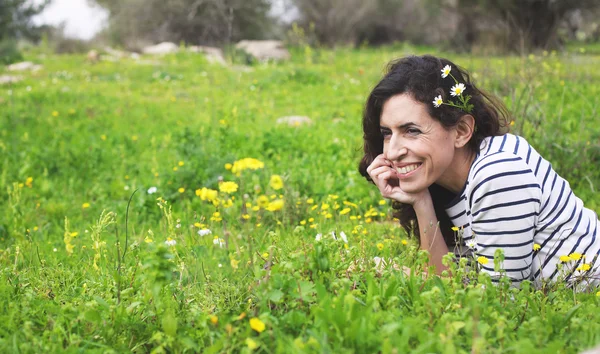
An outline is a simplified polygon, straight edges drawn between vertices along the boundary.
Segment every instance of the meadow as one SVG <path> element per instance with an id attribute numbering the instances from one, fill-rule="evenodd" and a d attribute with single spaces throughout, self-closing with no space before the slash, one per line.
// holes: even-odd
<path id="1" fill-rule="evenodd" d="M 452 264 L 452 276 L 425 275 L 427 257 L 393 219 L 390 205 L 356 170 L 362 154 L 361 114 L 365 99 L 390 60 L 404 55 L 429 53 L 446 56 L 471 72 L 480 86 L 499 96 L 513 113 L 512 131 L 525 137 L 571 185 L 586 206 L 600 213 L 600 129 L 597 118 L 600 89 L 599 54 L 575 46 L 564 52 L 541 52 L 526 56 L 491 57 L 454 54 L 400 44 L 392 47 L 327 50 L 305 47 L 293 48 L 290 62 L 246 65 L 236 57 L 230 66 L 211 65 L 200 55 L 185 52 L 160 58 L 127 59 L 89 63 L 84 56 L 56 56 L 32 51 L 25 58 L 43 65 L 40 71 L 23 74 L 24 81 L 0 88 L 0 351 L 6 353 L 70 352 L 337 353 L 575 353 L 600 344 L 600 292 L 577 293 L 558 283 L 537 290 L 526 281 L 520 289 L 510 288 L 508 280 L 494 287 L 488 277 L 465 263 Z M 276 124 L 280 116 L 309 116 L 313 124 Z M 411 275 L 398 271 L 394 265 L 411 267 Z"/>

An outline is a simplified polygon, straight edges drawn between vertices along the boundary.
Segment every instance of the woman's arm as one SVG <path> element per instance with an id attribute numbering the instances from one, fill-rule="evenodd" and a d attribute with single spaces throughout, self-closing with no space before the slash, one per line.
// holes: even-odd
<path id="1" fill-rule="evenodd" d="M 448 268 L 442 264 L 442 258 L 449 252 L 439 227 L 437 216 L 436 216 L 432 200 L 430 196 L 423 198 L 414 204 L 413 205 L 417 218 L 420 234 L 420 241 L 421 249 L 429 252 L 430 259 L 429 264 L 435 267 L 436 273 L 439 275 Z"/>

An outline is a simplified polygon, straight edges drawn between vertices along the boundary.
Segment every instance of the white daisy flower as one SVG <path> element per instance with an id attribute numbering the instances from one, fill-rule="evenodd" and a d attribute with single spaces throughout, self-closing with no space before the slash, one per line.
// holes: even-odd
<path id="1" fill-rule="evenodd" d="M 477 245 L 477 243 L 475 239 L 471 239 L 465 242 L 466 246 L 470 248 L 471 249 L 475 249 Z"/>
<path id="2" fill-rule="evenodd" d="M 175 246 L 177 242 L 173 239 L 169 237 L 165 242 L 166 245 L 169 246 Z"/>
<path id="3" fill-rule="evenodd" d="M 442 78 L 446 78 L 449 74 L 451 70 L 451 66 L 450 65 L 446 65 L 441 71 L 442 72 L 441 76 Z"/>
<path id="4" fill-rule="evenodd" d="M 213 240 L 213 244 L 218 245 L 222 248 L 225 246 L 225 242 L 224 239 L 220 238 L 217 236 L 215 236 Z"/>
<path id="5" fill-rule="evenodd" d="M 209 229 L 199 229 L 201 230 L 197 230 L 199 231 L 197 232 L 199 236 L 205 236 L 210 234 L 213 232 Z"/>
<path id="6" fill-rule="evenodd" d="M 157 187 L 153 187 L 155 186 L 151 187 L 150 187 L 147 192 L 149 194 L 153 194 L 157 192 Z"/>
<path id="7" fill-rule="evenodd" d="M 438 96 L 434 98 L 433 105 L 437 108 L 441 106 L 443 102 L 441 95 L 438 95 Z"/>
<path id="8" fill-rule="evenodd" d="M 460 96 L 464 92 L 466 88 L 464 84 L 462 83 L 461 83 L 454 85 L 451 89 L 451 95 L 454 96 Z"/>
<path id="9" fill-rule="evenodd" d="M 322 238 L 322 234 L 320 233 L 318 233 L 315 238 L 315 241 L 320 241 Z"/>

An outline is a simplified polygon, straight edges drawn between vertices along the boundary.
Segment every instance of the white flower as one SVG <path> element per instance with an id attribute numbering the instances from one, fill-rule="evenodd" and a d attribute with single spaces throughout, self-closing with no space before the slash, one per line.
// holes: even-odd
<path id="1" fill-rule="evenodd" d="M 438 95 L 438 96 L 434 98 L 433 105 L 437 108 L 441 106 L 443 102 L 441 95 Z"/>
<path id="2" fill-rule="evenodd" d="M 451 66 L 450 65 L 446 65 L 441 71 L 442 72 L 441 76 L 442 78 L 446 78 L 449 74 L 451 70 Z"/>
<path id="3" fill-rule="evenodd" d="M 213 244 L 218 245 L 222 248 L 225 246 L 225 242 L 224 239 L 220 238 L 217 236 L 215 236 L 213 240 Z"/>
<path id="4" fill-rule="evenodd" d="M 157 192 L 157 187 L 153 187 L 155 186 L 151 187 L 150 187 L 147 192 L 149 194 L 153 194 Z"/>
<path id="5" fill-rule="evenodd" d="M 199 236 L 204 236 L 208 235 L 212 233 L 210 229 L 199 229 L 201 230 L 197 230 L 199 231 L 197 232 Z"/>
<path id="6" fill-rule="evenodd" d="M 466 246 L 470 248 L 471 249 L 475 249 L 477 245 L 477 243 L 475 239 L 474 238 L 469 240 L 465 242 Z"/>
<path id="7" fill-rule="evenodd" d="M 166 245 L 169 246 L 175 246 L 177 242 L 173 239 L 169 237 L 165 242 Z"/>
<path id="8" fill-rule="evenodd" d="M 342 230 L 340 233 L 340 236 L 345 243 L 348 243 L 348 240 L 346 235 Z"/>
<path id="9" fill-rule="evenodd" d="M 315 241 L 320 241 L 322 237 L 322 234 L 320 233 L 318 233 L 315 238 Z"/>
<path id="10" fill-rule="evenodd" d="M 337 237 L 335 231 L 333 231 L 331 232 L 332 238 L 336 241 L 337 241 Z"/>
<path id="11" fill-rule="evenodd" d="M 451 89 L 451 95 L 454 96 L 459 96 L 463 93 L 466 88 L 464 84 L 462 83 L 461 83 L 454 85 Z"/>

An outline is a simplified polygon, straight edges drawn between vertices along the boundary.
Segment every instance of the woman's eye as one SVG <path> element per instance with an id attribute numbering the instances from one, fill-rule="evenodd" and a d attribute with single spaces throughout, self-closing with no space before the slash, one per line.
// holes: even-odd
<path id="1" fill-rule="evenodd" d="M 391 132 L 389 131 L 382 131 L 380 132 L 382 136 L 383 137 L 385 138 L 391 136 Z"/>
<path id="2" fill-rule="evenodd" d="M 417 135 L 421 133 L 422 132 L 418 129 L 414 128 L 408 128 L 406 132 L 411 135 Z"/>

